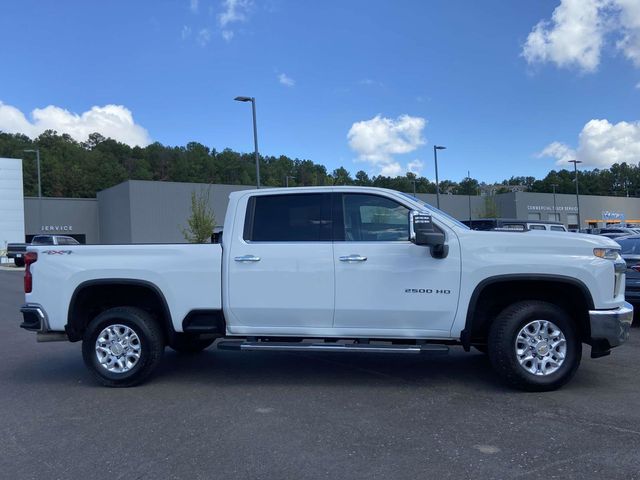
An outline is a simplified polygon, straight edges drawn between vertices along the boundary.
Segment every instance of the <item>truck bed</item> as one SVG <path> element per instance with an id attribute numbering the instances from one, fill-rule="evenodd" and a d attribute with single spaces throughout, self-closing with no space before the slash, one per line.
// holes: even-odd
<path id="1" fill-rule="evenodd" d="M 29 252 L 37 252 L 38 260 L 30 266 L 33 277 L 33 291 L 26 295 L 26 302 L 47 305 L 49 329 L 56 331 L 64 331 L 67 320 L 69 306 L 74 293 L 79 287 L 94 283 L 105 283 L 113 279 L 149 284 L 161 291 L 170 311 L 175 331 L 182 331 L 182 321 L 191 310 L 222 310 L 221 290 L 222 267 L 222 249 L 220 244 L 143 244 L 138 245 L 30 246 L 26 247 Z"/>

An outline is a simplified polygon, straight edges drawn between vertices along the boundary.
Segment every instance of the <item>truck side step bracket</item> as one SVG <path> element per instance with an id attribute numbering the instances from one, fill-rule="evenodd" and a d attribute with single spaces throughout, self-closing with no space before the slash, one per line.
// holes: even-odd
<path id="1" fill-rule="evenodd" d="M 416 354 L 425 353 L 446 354 L 449 350 L 448 346 L 437 344 L 407 345 L 380 344 L 370 343 L 321 343 L 293 342 L 256 342 L 229 340 L 223 340 L 217 343 L 217 348 L 227 350 L 256 351 L 300 351 L 313 352 L 317 351 L 322 352 L 358 352 L 381 353 L 393 353 Z"/>

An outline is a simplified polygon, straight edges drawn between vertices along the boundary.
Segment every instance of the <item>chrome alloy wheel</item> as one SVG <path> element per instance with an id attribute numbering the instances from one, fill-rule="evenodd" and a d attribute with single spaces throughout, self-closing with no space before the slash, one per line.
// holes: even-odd
<path id="1" fill-rule="evenodd" d="M 525 325 L 518 334 L 515 341 L 515 347 L 517 359 L 522 368 L 532 374 L 540 376 L 547 376 L 557 371 L 561 366 L 565 360 L 567 345 L 566 339 L 562 331 L 552 322 L 545 320 L 534 320 Z"/>
<path id="2" fill-rule="evenodd" d="M 137 333 L 128 326 L 120 324 L 114 324 L 103 329 L 98 336 L 95 343 L 95 350 L 98 361 L 103 368 L 112 373 L 125 373 L 132 369 L 139 361 L 141 352 L 141 344 Z"/>

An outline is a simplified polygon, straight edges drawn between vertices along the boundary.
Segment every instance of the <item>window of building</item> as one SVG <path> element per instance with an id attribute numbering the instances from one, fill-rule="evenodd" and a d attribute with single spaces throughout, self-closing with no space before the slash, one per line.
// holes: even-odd
<path id="1" fill-rule="evenodd" d="M 245 220 L 244 239 L 256 242 L 300 242 L 329 241 L 331 237 L 330 202 L 330 194 L 287 194 L 285 195 L 255 196 L 250 199 Z"/>
<path id="2" fill-rule="evenodd" d="M 409 209 L 402 205 L 390 199 L 376 195 L 358 194 L 346 194 L 342 196 L 344 223 L 344 240 L 349 241 L 409 241 Z"/>
<path id="3" fill-rule="evenodd" d="M 548 216 L 548 220 L 551 221 L 555 221 L 559 222 L 560 220 L 560 214 L 558 213 L 549 213 Z"/>
<path id="4" fill-rule="evenodd" d="M 541 220 L 541 216 L 540 213 L 536 212 L 531 212 L 529 213 L 528 214 L 528 220 Z"/>
<path id="5" fill-rule="evenodd" d="M 567 222 L 570 229 L 577 229 L 578 227 L 578 221 L 577 214 L 567 214 Z"/>

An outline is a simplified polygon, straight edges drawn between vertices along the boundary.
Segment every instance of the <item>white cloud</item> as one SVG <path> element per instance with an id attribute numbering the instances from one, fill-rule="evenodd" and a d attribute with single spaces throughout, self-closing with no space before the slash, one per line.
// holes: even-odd
<path id="1" fill-rule="evenodd" d="M 575 150 L 571 148 L 567 145 L 560 142 L 555 141 L 550 144 L 541 151 L 537 156 L 538 158 L 551 157 L 556 158 L 556 165 L 566 165 L 568 161 L 576 158 L 576 154 Z"/>
<path id="2" fill-rule="evenodd" d="M 284 73 L 279 73 L 278 78 L 279 83 L 288 87 L 292 87 L 296 84 L 295 80 L 288 76 Z"/>
<path id="3" fill-rule="evenodd" d="M 539 22 L 530 33 L 523 48 L 523 56 L 530 63 L 551 61 L 561 67 L 577 66 L 586 71 L 592 71 L 596 69 L 600 61 L 600 55 L 605 31 L 605 27 L 601 13 L 601 9 L 609 2 L 605 0 L 562 0 L 560 5 L 554 10 L 550 21 L 544 20 Z"/>
<path id="4" fill-rule="evenodd" d="M 560 67 L 576 67 L 585 72 L 594 72 L 599 65 L 602 53 L 609 37 L 617 40 L 616 47 L 637 66 L 640 67 L 640 2 L 636 0 L 561 0 L 560 4 L 553 12 L 550 20 L 543 20 L 536 24 L 528 36 L 523 48 L 522 54 L 529 64 L 551 62 Z"/>
<path id="5" fill-rule="evenodd" d="M 198 13 L 199 7 L 199 0 L 190 0 L 190 11 L 193 13 Z"/>
<path id="6" fill-rule="evenodd" d="M 218 16 L 218 23 L 222 30 L 221 34 L 226 41 L 230 41 L 233 37 L 234 33 L 230 26 L 235 23 L 244 22 L 247 20 L 248 11 L 252 5 L 252 0 L 224 0 L 222 3 L 224 9 Z"/>
<path id="7" fill-rule="evenodd" d="M 378 115 L 371 119 L 353 123 L 347 135 L 350 147 L 358 154 L 358 160 L 369 163 L 372 168 L 384 175 L 398 175 L 404 170 L 393 155 L 404 154 L 414 151 L 425 143 L 422 133 L 426 125 L 426 119 L 419 117 L 414 117 L 404 114 L 395 119 L 386 118 Z M 416 167 L 415 161 L 407 165 L 406 171 Z"/>
<path id="8" fill-rule="evenodd" d="M 185 25 L 184 25 L 181 32 L 181 38 L 184 40 L 188 38 L 191 34 L 192 31 L 190 27 Z"/>
<path id="9" fill-rule="evenodd" d="M 407 164 L 407 171 L 413 173 L 417 175 L 420 175 L 424 167 L 424 163 L 420 160 L 419 159 L 415 159 Z"/>
<path id="10" fill-rule="evenodd" d="M 17 108 L 0 102 L 0 131 L 11 133 L 21 133 L 33 138 L 49 129 L 54 130 L 61 134 L 66 133 L 78 141 L 85 141 L 91 133 L 97 132 L 105 136 L 132 146 L 145 146 L 152 142 L 146 129 L 135 123 L 131 111 L 121 105 L 115 105 L 95 106 L 79 115 L 58 107 L 50 105 L 42 109 L 34 109 L 31 113 L 32 120 L 30 120 Z"/>
<path id="11" fill-rule="evenodd" d="M 640 67 L 640 2 L 637 0 L 615 0 L 620 8 L 620 23 L 622 27 L 622 39 L 617 42 L 617 47 L 622 50 L 626 57 L 633 62 L 636 67 Z"/>
<path id="12" fill-rule="evenodd" d="M 636 89 L 640 89 L 640 82 L 638 82 L 635 86 Z"/>
<path id="13" fill-rule="evenodd" d="M 198 44 L 202 47 L 206 46 L 209 42 L 211 37 L 211 32 L 206 28 L 202 28 L 198 33 L 196 40 Z"/>
<path id="14" fill-rule="evenodd" d="M 614 125 L 605 119 L 593 119 L 586 124 L 579 135 L 578 147 L 574 149 L 562 143 L 554 142 L 546 147 L 538 156 L 545 157 L 554 157 L 558 166 L 567 167 L 567 161 L 575 158 L 584 162 L 585 167 L 607 168 L 613 164 L 625 162 L 631 164 L 638 164 L 640 160 L 640 121 L 634 122 L 620 122 Z"/>

